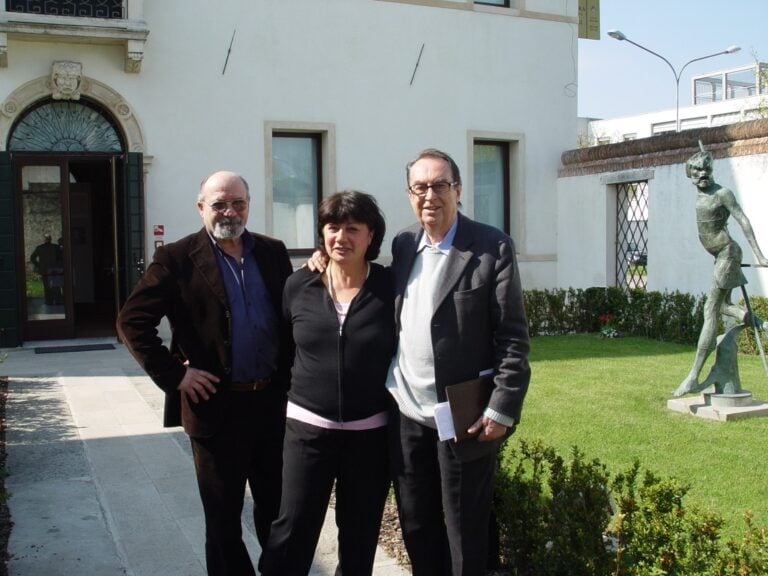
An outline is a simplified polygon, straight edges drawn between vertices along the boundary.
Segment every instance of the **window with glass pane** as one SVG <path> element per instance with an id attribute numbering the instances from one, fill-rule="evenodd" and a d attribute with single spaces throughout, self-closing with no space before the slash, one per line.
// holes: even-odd
<path id="1" fill-rule="evenodd" d="M 289 250 L 309 250 L 315 247 L 317 242 L 315 228 L 318 201 L 322 194 L 321 185 L 321 142 L 319 134 L 287 133 L 274 133 L 272 144 L 273 208 L 273 234 L 284 241 Z"/>
<path id="2" fill-rule="evenodd" d="M 475 0 L 474 2 L 475 4 L 508 7 L 510 6 L 509 0 Z"/>
<path id="3" fill-rule="evenodd" d="M 756 95 L 756 71 L 755 67 L 750 67 L 749 69 L 731 72 L 726 74 L 727 92 L 727 99 L 736 98 L 741 98 Z"/>
<path id="4" fill-rule="evenodd" d="M 509 145 L 505 142 L 475 142 L 474 147 L 474 220 L 494 226 L 509 234 L 510 230 L 509 221 Z"/>
<path id="5" fill-rule="evenodd" d="M 694 81 L 694 104 L 703 104 L 723 100 L 723 84 L 721 74 L 712 76 L 696 78 Z"/>
<path id="6" fill-rule="evenodd" d="M 25 166 L 22 170 L 22 204 L 24 235 L 24 251 L 27 264 L 26 273 L 26 284 L 27 320 L 60 320 L 65 318 L 65 293 L 63 247 L 62 192 L 60 166 Z"/>

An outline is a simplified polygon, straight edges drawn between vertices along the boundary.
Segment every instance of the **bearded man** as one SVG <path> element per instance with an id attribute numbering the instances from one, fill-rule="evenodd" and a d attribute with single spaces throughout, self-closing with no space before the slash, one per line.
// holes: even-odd
<path id="1" fill-rule="evenodd" d="M 125 345 L 154 382 L 166 392 L 164 426 L 183 426 L 190 438 L 206 526 L 206 564 L 210 576 L 256 575 L 242 538 L 241 515 L 247 481 L 254 499 L 254 518 L 258 539 L 264 548 L 271 524 L 278 512 L 281 492 L 282 442 L 285 424 L 286 392 L 292 353 L 290 339 L 280 312 L 283 286 L 292 269 L 284 243 L 246 230 L 250 199 L 247 181 L 237 173 L 219 170 L 202 180 L 196 204 L 204 225 L 199 232 L 157 249 L 153 261 L 123 307 L 117 319 L 118 332 Z M 168 319 L 172 334 L 170 346 L 165 346 L 156 329 L 164 316 Z"/>

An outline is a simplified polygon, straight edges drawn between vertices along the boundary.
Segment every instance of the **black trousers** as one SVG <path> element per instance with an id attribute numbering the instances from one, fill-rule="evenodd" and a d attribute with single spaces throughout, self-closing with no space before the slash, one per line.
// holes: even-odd
<path id="1" fill-rule="evenodd" d="M 265 557 L 263 574 L 269 576 L 305 576 L 309 573 L 327 509 L 334 481 L 336 485 L 335 513 L 338 530 L 338 564 L 336 575 L 364 576 L 372 573 L 382 514 L 390 483 L 386 427 L 362 431 L 328 430 L 288 418 L 284 445 L 283 494 L 279 517 L 273 525 Z"/>
<path id="2" fill-rule="evenodd" d="M 246 482 L 249 484 L 254 503 L 253 516 L 258 539 L 263 549 L 267 542 L 271 525 L 278 514 L 281 490 L 282 450 L 285 416 L 285 402 L 283 393 L 275 390 L 235 393 L 229 413 L 222 423 L 220 430 L 211 438 L 191 438 L 199 490 L 204 510 L 206 529 L 206 563 L 209 576 L 254 576 L 255 571 L 242 538 L 241 518 Z"/>
<path id="3" fill-rule="evenodd" d="M 390 450 L 393 466 L 393 479 L 403 537 L 411 562 L 413 576 L 481 576 L 485 575 L 488 553 L 488 539 L 496 466 L 496 453 L 466 463 L 457 459 L 447 442 L 440 442 L 436 430 L 420 424 L 399 413 L 391 421 Z"/>
<path id="4" fill-rule="evenodd" d="M 63 268 L 60 274 L 52 274 L 48 273 L 42 275 L 42 279 L 44 290 L 44 298 L 47 305 L 63 304 L 62 284 L 63 282 Z"/>

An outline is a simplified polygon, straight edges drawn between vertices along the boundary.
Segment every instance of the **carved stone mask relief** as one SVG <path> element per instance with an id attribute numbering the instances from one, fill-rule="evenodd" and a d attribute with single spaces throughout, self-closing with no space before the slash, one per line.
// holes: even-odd
<path id="1" fill-rule="evenodd" d="M 66 61 L 58 61 L 53 63 L 51 76 L 52 96 L 53 100 L 80 100 L 80 87 L 82 76 L 82 64 L 78 62 Z"/>

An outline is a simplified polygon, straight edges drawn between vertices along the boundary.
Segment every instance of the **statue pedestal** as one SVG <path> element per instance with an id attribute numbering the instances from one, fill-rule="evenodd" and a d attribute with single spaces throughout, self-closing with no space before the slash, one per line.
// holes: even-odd
<path id="1" fill-rule="evenodd" d="M 667 409 L 675 411 L 694 415 L 701 418 L 720 421 L 729 421 L 746 418 L 768 417 L 768 403 L 754 399 L 749 391 L 742 390 L 737 393 L 725 393 L 705 392 L 698 396 L 692 396 L 680 398 L 674 398 L 667 401 Z"/>

